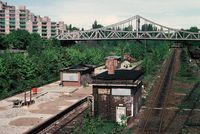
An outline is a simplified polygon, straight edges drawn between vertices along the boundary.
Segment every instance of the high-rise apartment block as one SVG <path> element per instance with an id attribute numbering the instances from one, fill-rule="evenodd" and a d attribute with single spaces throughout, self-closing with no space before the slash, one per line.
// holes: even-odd
<path id="1" fill-rule="evenodd" d="M 31 33 L 37 33 L 41 35 L 41 37 L 46 38 L 48 38 L 56 36 L 58 34 L 63 33 L 67 30 L 63 21 L 57 22 L 52 22 L 50 18 L 46 16 L 44 17 L 37 16 L 35 15 L 29 10 L 24 6 L 21 6 L 17 8 L 15 6 L 11 6 L 9 5 L 5 2 L 0 1 L 0 34 L 7 34 L 14 30 L 20 29 L 29 31 Z"/>

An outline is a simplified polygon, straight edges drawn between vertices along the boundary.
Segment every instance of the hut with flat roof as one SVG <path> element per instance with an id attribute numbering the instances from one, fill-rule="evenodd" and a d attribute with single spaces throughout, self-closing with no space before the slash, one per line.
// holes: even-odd
<path id="1" fill-rule="evenodd" d="M 79 87 L 86 84 L 91 83 L 91 76 L 93 75 L 95 66 L 93 65 L 79 64 L 81 65 L 71 66 L 73 67 L 64 68 L 61 70 L 60 71 L 60 75 L 61 85 L 64 86 L 75 86 Z"/>
<path id="2" fill-rule="evenodd" d="M 123 115 L 130 119 L 138 114 L 139 110 L 141 106 L 142 83 L 140 79 L 142 75 L 142 71 L 140 70 L 134 70 L 116 69 L 115 64 L 108 64 L 107 66 L 108 70 L 107 71 L 97 75 L 93 77 L 93 82 L 92 80 L 93 85 L 94 107 L 94 114 L 98 116 L 100 116 L 108 120 L 110 120 L 120 122 L 121 120 L 121 116 Z"/>

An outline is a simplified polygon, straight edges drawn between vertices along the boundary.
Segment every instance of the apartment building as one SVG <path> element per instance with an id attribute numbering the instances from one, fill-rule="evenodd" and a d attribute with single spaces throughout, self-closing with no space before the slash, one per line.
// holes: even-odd
<path id="1" fill-rule="evenodd" d="M 11 6 L 9 5 L 5 2 L 0 1 L 0 34 L 8 34 L 14 30 L 20 29 L 25 30 L 26 30 L 31 33 L 38 33 L 41 37 L 46 38 L 48 38 L 56 36 L 58 34 L 64 33 L 66 31 L 64 22 L 61 21 L 57 22 L 52 22 L 50 18 L 47 16 L 43 17 L 34 15 L 33 13 L 24 6 L 21 6 L 17 8 L 15 6 Z"/>

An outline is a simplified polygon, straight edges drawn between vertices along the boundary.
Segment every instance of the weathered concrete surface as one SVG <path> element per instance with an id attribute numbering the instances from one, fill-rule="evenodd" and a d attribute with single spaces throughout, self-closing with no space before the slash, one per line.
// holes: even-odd
<path id="1" fill-rule="evenodd" d="M 59 81 L 56 82 L 39 88 L 38 93 L 39 94 L 33 95 L 33 99 L 35 100 L 35 104 L 28 106 L 24 106 L 20 108 L 13 108 L 13 103 L 12 101 L 17 99 L 24 100 L 24 95 L 23 93 L 6 99 L 1 101 L 0 102 L 0 133 L 3 134 L 19 134 L 23 133 L 56 114 L 73 104 L 82 98 L 91 94 L 92 92 L 91 87 L 85 87 L 87 88 L 79 87 L 81 88 L 75 87 L 60 87 L 59 85 Z M 29 95 L 28 94 L 27 99 L 29 99 Z"/>

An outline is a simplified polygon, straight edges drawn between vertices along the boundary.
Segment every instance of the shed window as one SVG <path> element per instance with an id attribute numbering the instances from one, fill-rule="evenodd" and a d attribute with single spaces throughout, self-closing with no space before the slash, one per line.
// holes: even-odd
<path id="1" fill-rule="evenodd" d="M 78 81 L 79 80 L 78 77 L 78 73 L 63 73 L 63 81 Z"/>
<path id="2" fill-rule="evenodd" d="M 112 88 L 112 95 L 123 96 L 130 96 L 131 94 L 131 89 L 115 88 Z"/>

